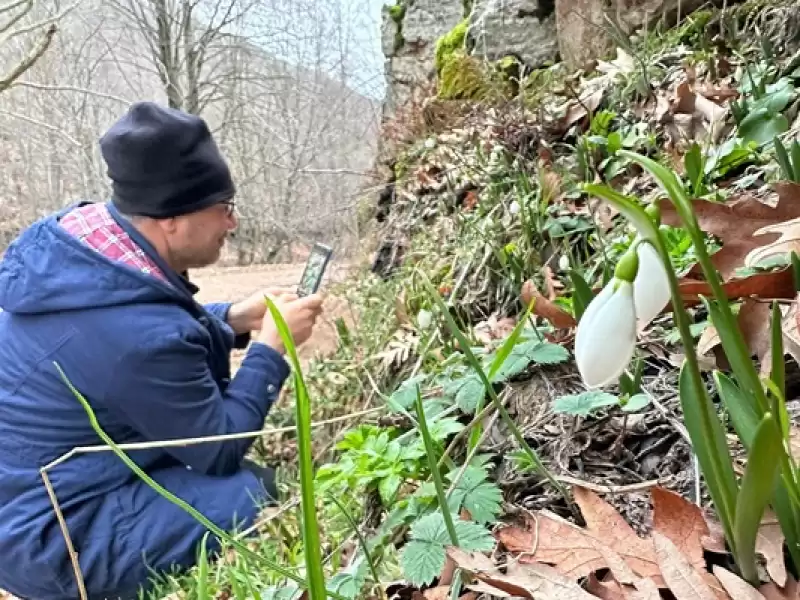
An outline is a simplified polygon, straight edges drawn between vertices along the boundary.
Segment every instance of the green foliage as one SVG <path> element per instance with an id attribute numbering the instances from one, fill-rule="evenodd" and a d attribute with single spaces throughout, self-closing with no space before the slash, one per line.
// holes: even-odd
<path id="1" fill-rule="evenodd" d="M 445 548 L 451 544 L 443 513 L 438 511 L 417 520 L 411 528 L 409 540 L 402 552 L 402 563 L 405 575 L 412 584 L 419 586 L 430 584 L 441 572 L 445 564 L 446 557 Z M 460 520 L 457 514 L 451 515 L 459 541 L 458 547 L 466 551 L 488 551 L 494 547 L 494 539 L 484 527 L 474 522 Z"/>
<path id="2" fill-rule="evenodd" d="M 451 55 L 464 49 L 467 33 L 469 26 L 469 21 L 465 18 L 460 21 L 452 30 L 439 38 L 436 43 L 434 59 L 434 63 L 437 73 L 441 73 L 446 61 L 450 58 Z"/>
<path id="3" fill-rule="evenodd" d="M 625 399 L 606 392 L 594 390 L 574 395 L 562 396 L 553 402 L 553 412 L 574 416 L 587 417 L 604 408 L 619 407 L 622 411 L 630 413 L 639 411 L 647 407 L 650 403 L 649 397 L 645 394 L 641 393 Z"/>
<path id="4" fill-rule="evenodd" d="M 678 177 L 672 172 L 650 159 L 632 153 L 628 155 L 653 175 L 669 197 L 692 239 L 704 274 L 712 289 L 714 301 L 703 299 L 736 378 L 736 383 L 717 374 L 718 391 L 749 454 L 748 467 L 741 482 L 736 481 L 722 423 L 710 399 L 697 363 L 693 338 L 688 326 L 688 320 L 664 244 L 656 228 L 640 232 L 652 240 L 667 265 L 676 318 L 686 351 L 686 361 L 680 372 L 679 393 L 688 431 L 733 556 L 743 578 L 754 584 L 758 581 L 755 550 L 756 534 L 766 505 L 772 502 L 783 528 L 793 559 L 797 560 L 797 525 L 800 514 L 800 482 L 797 478 L 797 468 L 789 451 L 789 431 L 783 387 L 783 353 L 780 314 L 775 306 L 773 310 L 772 339 L 774 344 L 771 376 L 763 383 L 750 358 L 749 352 L 716 270 L 711 262 L 691 204 Z M 642 209 L 637 203 L 603 186 L 587 186 L 588 190 L 609 201 L 642 229 L 648 221 L 641 218 Z"/>
<path id="5" fill-rule="evenodd" d="M 775 136 L 773 140 L 773 144 L 776 154 L 776 159 L 781 169 L 784 180 L 800 183 L 800 143 L 796 139 L 791 146 L 790 152 L 788 151 L 779 137 Z"/>

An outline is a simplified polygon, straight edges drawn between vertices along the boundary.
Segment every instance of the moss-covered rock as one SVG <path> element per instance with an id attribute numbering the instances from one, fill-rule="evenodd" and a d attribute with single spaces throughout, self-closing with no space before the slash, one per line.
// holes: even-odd
<path id="1" fill-rule="evenodd" d="M 489 103 L 494 103 L 513 98 L 518 92 L 519 88 L 517 74 L 519 70 L 513 65 L 519 65 L 513 57 L 504 58 L 496 63 L 488 63 L 466 54 L 462 49 L 445 55 L 439 77 L 437 94 L 439 98 L 450 100 L 468 100 Z"/>
<path id="2" fill-rule="evenodd" d="M 466 18 L 460 21 L 452 30 L 438 39 L 436 44 L 435 53 L 435 67 L 438 74 L 440 74 L 448 61 L 453 54 L 459 52 L 463 52 L 465 45 L 469 23 Z"/>
<path id="3" fill-rule="evenodd" d="M 395 31 L 393 48 L 395 53 L 396 52 L 401 49 L 405 41 L 403 35 L 403 21 L 406 12 L 407 4 L 404 0 L 398 0 L 396 4 L 392 5 L 388 9 L 389 16 L 394 23 L 396 27 Z"/>

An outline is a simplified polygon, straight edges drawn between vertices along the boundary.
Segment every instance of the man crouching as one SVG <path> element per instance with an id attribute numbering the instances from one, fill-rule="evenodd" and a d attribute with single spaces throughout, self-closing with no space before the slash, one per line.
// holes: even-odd
<path id="1" fill-rule="evenodd" d="M 227 236 L 236 226 L 234 183 L 204 120 L 150 103 L 137 103 L 101 138 L 100 145 L 114 189 L 109 203 L 79 203 L 37 221 L 10 245 L 0 265 L 0 557 L 0 587 L 24 599 L 71 600 L 80 597 L 64 539 L 39 471 L 41 467 L 75 447 L 101 444 L 83 408 L 60 377 L 55 362 L 92 406 L 100 425 L 117 444 L 203 437 L 259 430 L 290 371 L 279 336 L 260 293 L 238 303 L 198 304 L 193 297 L 197 290 L 183 275 L 189 270 L 217 262 Z M 89 599 L 135 599 L 153 573 L 191 567 L 205 527 L 151 489 L 111 452 L 81 454 L 48 472 L 78 557 Z M 229 530 L 250 526 L 263 505 L 275 501 L 274 471 L 243 460 L 252 438 L 214 443 L 132 451 L 128 455 L 158 483 L 197 509 L 221 528 Z M 281 295 L 275 300 L 298 345 L 307 339 L 321 310 L 321 298 Z M 251 345 L 236 375 L 231 378 L 229 357 L 231 350 Z"/>

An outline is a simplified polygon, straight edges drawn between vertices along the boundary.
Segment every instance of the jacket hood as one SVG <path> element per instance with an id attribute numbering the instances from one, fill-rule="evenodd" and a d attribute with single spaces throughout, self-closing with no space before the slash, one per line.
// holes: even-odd
<path id="1" fill-rule="evenodd" d="M 99 254 L 61 228 L 58 221 L 72 206 L 36 222 L 24 231 L 10 244 L 0 265 L 0 308 L 7 312 L 29 315 L 140 303 L 177 302 L 191 302 L 189 297 L 154 278 Z"/>

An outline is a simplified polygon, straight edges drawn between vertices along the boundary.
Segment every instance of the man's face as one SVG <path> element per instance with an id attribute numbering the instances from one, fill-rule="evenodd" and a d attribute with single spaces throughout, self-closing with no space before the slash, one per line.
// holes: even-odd
<path id="1" fill-rule="evenodd" d="M 219 260 L 223 246 L 229 233 L 237 227 L 237 221 L 232 200 L 213 205 L 200 211 L 174 218 L 172 225 L 168 234 L 168 241 L 171 252 L 176 259 L 187 268 L 202 268 L 213 264 Z"/>

